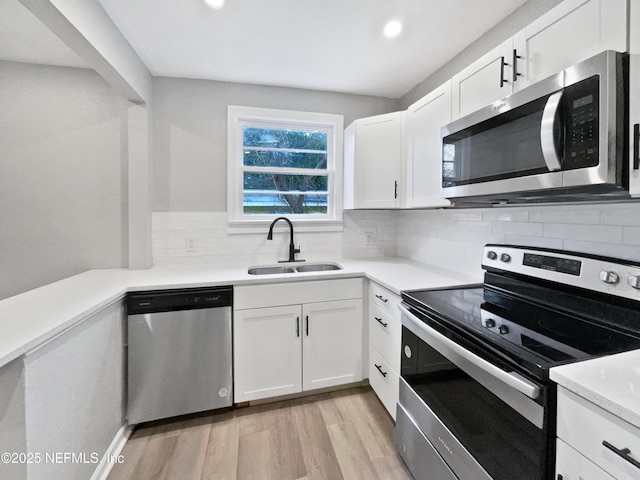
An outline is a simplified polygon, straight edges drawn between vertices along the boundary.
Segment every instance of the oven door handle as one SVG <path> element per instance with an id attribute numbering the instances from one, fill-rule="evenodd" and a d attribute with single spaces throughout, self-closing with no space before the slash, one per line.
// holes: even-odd
<path id="1" fill-rule="evenodd" d="M 534 400 L 540 396 L 540 387 L 515 372 L 508 372 L 503 370 L 484 359 L 472 353 L 445 336 L 430 327 L 414 315 L 405 307 L 401 304 L 399 308 L 404 315 L 411 321 L 413 325 L 422 330 L 436 342 L 477 367 L 526 396 Z M 438 350 L 432 343 L 431 346 Z"/>

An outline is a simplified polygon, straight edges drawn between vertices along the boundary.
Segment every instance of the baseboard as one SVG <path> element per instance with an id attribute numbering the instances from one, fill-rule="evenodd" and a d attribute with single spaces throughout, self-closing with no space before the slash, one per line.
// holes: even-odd
<path id="1" fill-rule="evenodd" d="M 106 480 L 110 472 L 114 465 L 118 461 L 118 457 L 127 441 L 134 427 L 127 424 L 124 424 L 118 431 L 108 448 L 90 479 L 91 480 Z"/>

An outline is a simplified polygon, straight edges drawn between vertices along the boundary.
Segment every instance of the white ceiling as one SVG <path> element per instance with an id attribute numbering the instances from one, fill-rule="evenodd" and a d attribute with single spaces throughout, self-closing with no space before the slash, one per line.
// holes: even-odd
<path id="1" fill-rule="evenodd" d="M 503 18 L 523 4 L 527 0 L 227 0 L 222 10 L 212 10 L 201 0 L 98 0 L 153 75 L 282 86 L 399 98 L 443 65 Z M 401 35 L 392 41 L 382 36 L 383 25 L 392 18 L 400 19 L 405 26 Z"/>
<path id="2" fill-rule="evenodd" d="M 0 60 L 39 64 L 87 68 L 87 64 L 79 57 L 64 43 L 46 27 L 17 0 L 0 0 Z"/>

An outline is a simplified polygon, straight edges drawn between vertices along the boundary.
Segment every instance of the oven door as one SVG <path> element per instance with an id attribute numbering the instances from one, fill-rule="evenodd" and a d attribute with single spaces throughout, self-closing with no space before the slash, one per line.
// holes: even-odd
<path id="1" fill-rule="evenodd" d="M 441 463 L 445 463 L 460 480 L 544 480 L 552 471 L 553 444 L 548 430 L 550 409 L 544 407 L 548 397 L 547 387 L 514 372 L 508 372 L 464 348 L 411 313 L 402 304 L 402 353 L 400 390 L 398 416 L 403 420 L 397 423 L 395 436 L 399 451 L 411 470 L 412 466 L 405 457 L 406 441 L 411 435 L 401 430 L 418 430 L 439 454 Z M 412 471 L 416 478 L 428 478 L 426 471 Z"/>

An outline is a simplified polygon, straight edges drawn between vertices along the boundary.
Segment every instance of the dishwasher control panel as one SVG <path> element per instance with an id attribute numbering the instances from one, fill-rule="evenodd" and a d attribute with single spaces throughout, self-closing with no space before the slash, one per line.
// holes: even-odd
<path id="1" fill-rule="evenodd" d="M 132 292 L 127 295 L 127 314 L 130 315 L 159 312 L 162 311 L 175 311 L 232 306 L 233 302 L 233 287 L 229 286 L 220 287 L 185 289 L 163 290 L 139 292 Z"/>

